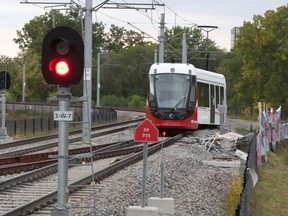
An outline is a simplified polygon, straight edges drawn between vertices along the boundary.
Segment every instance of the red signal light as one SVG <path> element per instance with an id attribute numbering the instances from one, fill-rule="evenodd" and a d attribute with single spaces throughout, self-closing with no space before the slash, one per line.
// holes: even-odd
<path id="1" fill-rule="evenodd" d="M 69 62 L 64 59 L 54 59 L 50 62 L 49 67 L 50 71 L 55 72 L 57 76 L 59 76 L 64 77 L 68 75 L 70 71 L 70 67 Z"/>
<path id="2" fill-rule="evenodd" d="M 42 73 L 45 80 L 48 84 L 55 84 L 64 86 L 68 86 L 73 85 L 79 83 L 83 76 L 84 68 L 84 45 L 83 40 L 80 34 L 75 30 L 69 27 L 63 26 L 54 28 L 46 34 L 43 40 L 42 45 Z"/>

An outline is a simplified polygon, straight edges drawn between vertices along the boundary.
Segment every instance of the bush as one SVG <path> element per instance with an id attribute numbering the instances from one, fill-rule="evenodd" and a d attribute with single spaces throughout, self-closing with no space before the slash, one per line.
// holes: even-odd
<path id="1" fill-rule="evenodd" d="M 140 97 L 139 95 L 134 95 L 129 99 L 128 103 L 128 107 L 139 108 L 145 108 L 145 99 Z"/>
<path id="2" fill-rule="evenodd" d="M 118 97 L 114 95 L 108 95 L 102 97 L 100 102 L 101 104 L 101 106 L 105 106 L 120 107 L 140 108 L 145 108 L 145 98 L 143 98 L 138 95 L 134 95 L 129 97 L 129 99 L 126 99 L 122 97 Z"/>
<path id="3" fill-rule="evenodd" d="M 227 201 L 227 215 L 231 216 L 235 215 L 235 210 L 240 202 L 240 195 L 242 191 L 242 187 L 243 183 L 242 176 L 231 174 L 231 175 L 228 181 L 228 190 L 226 195 Z"/>
<path id="4" fill-rule="evenodd" d="M 126 107 L 128 106 L 128 102 L 127 99 L 126 99 L 122 97 L 118 97 L 114 95 L 107 95 L 102 97 L 100 102 L 102 106 L 106 106 L 121 107 Z"/>

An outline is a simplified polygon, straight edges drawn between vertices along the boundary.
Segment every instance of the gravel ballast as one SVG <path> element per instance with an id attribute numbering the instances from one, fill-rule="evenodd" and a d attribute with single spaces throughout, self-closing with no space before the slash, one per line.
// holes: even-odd
<path id="1" fill-rule="evenodd" d="M 172 215 L 176 216 L 205 215 L 225 215 L 226 195 L 229 179 L 234 175 L 236 170 L 225 168 L 220 168 L 204 164 L 202 160 L 212 160 L 213 156 L 229 158 L 230 157 L 236 160 L 241 160 L 232 156 L 220 154 L 215 151 L 207 152 L 205 146 L 195 142 L 195 138 L 191 138 L 191 143 L 187 137 L 167 148 L 164 148 L 161 152 L 148 157 L 147 185 L 146 196 L 146 206 L 148 197 L 160 197 L 160 167 L 161 159 L 164 163 L 165 168 L 164 189 L 164 197 L 174 198 L 175 202 L 174 214 L 169 214 L 159 213 L 160 216 L 168 216 Z M 105 180 L 98 183 L 96 191 L 96 215 L 101 216 L 121 216 L 127 215 L 127 208 L 130 206 L 141 206 L 142 177 L 143 167 L 143 162 L 141 161 L 124 169 Z M 82 207 L 86 206 L 93 207 L 93 197 L 86 197 L 76 204 Z M 86 212 L 91 212 L 91 209 L 73 208 L 72 215 L 85 215 Z"/>

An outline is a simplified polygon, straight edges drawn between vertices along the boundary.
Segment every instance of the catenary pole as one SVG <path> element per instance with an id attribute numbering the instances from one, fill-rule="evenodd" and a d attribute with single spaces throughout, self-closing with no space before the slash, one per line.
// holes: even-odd
<path id="1" fill-rule="evenodd" d="M 86 0 L 85 15 L 84 46 L 85 44 L 84 55 L 84 70 L 83 91 L 84 100 L 83 103 L 83 113 L 82 138 L 82 142 L 85 143 L 90 143 L 91 139 L 91 113 L 92 91 L 92 9 L 92 0 Z"/>
<path id="2" fill-rule="evenodd" d="M 187 46 L 186 37 L 186 33 L 184 32 L 182 36 L 182 63 L 187 63 Z"/>
<path id="3" fill-rule="evenodd" d="M 100 52 L 98 52 L 97 55 L 97 89 L 96 106 L 99 107 L 100 105 Z"/>
<path id="4" fill-rule="evenodd" d="M 25 102 L 25 93 L 26 89 L 25 91 L 26 87 L 26 59 L 27 55 L 25 54 L 24 53 L 23 60 L 23 65 L 22 63 L 23 67 L 23 71 L 21 72 L 23 72 L 22 83 L 23 81 L 22 86 L 22 102 Z"/>
<path id="5" fill-rule="evenodd" d="M 161 14 L 160 30 L 159 49 L 159 63 L 164 63 L 164 45 L 165 41 L 164 34 L 165 23 L 164 22 L 165 14 Z"/>

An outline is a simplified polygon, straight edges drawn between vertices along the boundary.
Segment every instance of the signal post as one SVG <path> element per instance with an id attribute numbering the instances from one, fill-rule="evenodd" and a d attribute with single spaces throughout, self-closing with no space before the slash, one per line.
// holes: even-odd
<path id="1" fill-rule="evenodd" d="M 51 213 L 52 216 L 66 216 L 71 215 L 71 209 L 68 203 L 68 195 L 69 191 L 68 186 L 68 148 L 69 142 L 68 138 L 69 134 L 69 121 L 73 121 L 73 112 L 69 111 L 71 98 L 70 85 L 77 84 L 82 79 L 84 64 L 84 45 L 82 37 L 76 31 L 69 27 L 62 26 L 52 29 L 45 37 L 42 44 L 42 73 L 45 80 L 48 84 L 54 84 L 58 85 L 57 99 L 59 102 L 59 110 L 54 112 L 54 120 L 59 122 L 58 127 L 58 186 L 57 203 Z"/>
<path id="2" fill-rule="evenodd" d="M 1 105 L 1 119 L 0 138 L 0 143 L 3 142 L 10 141 L 13 139 L 7 135 L 6 120 L 6 89 L 7 91 L 10 87 L 11 78 L 9 72 L 5 71 L 1 71 L 0 74 L 0 83 L 1 99 L 0 97 Z"/>
<path id="3" fill-rule="evenodd" d="M 146 119 L 140 125 L 135 128 L 134 135 L 134 141 L 136 142 L 140 142 L 144 143 L 143 146 L 143 166 L 142 185 L 141 202 L 141 206 L 129 206 L 127 210 L 127 216 L 136 216 L 140 215 L 145 216 L 158 216 L 159 211 L 157 207 L 151 206 L 146 206 L 146 189 L 147 167 L 148 147 L 148 143 L 153 143 L 158 142 L 159 135 L 159 131 L 158 130 L 153 123 Z"/>
<path id="4" fill-rule="evenodd" d="M 163 186 L 164 178 L 164 164 L 161 157 L 161 170 L 160 197 L 150 197 L 148 200 L 148 206 L 146 206 L 146 189 L 147 167 L 148 143 L 153 143 L 158 142 L 159 136 L 159 131 L 155 126 L 150 120 L 146 119 L 139 126 L 135 128 L 134 133 L 134 142 L 144 142 L 143 153 L 143 170 L 142 187 L 141 202 L 141 206 L 129 206 L 127 210 L 127 216 L 158 216 L 160 212 L 165 213 L 174 214 L 174 209 L 175 203 L 174 198 L 163 198 L 163 192 L 164 184 Z"/>

